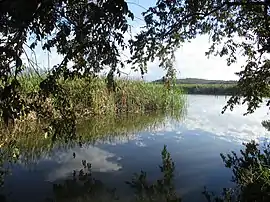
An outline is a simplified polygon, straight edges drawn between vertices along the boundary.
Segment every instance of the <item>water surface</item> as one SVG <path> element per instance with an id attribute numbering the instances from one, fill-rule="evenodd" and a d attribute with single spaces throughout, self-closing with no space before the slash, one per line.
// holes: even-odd
<path id="1" fill-rule="evenodd" d="M 175 178 L 176 189 L 185 201 L 205 201 L 201 194 L 205 185 L 209 190 L 219 192 L 225 187 L 233 186 L 231 182 L 231 171 L 225 168 L 219 154 L 241 149 L 241 143 L 253 139 L 261 141 L 270 134 L 261 126 L 261 121 L 267 118 L 267 109 L 263 107 L 251 115 L 242 116 L 246 109 L 243 105 L 238 107 L 232 112 L 228 111 L 222 115 L 221 111 L 226 102 L 226 98 L 222 96 L 216 97 L 212 96 L 190 95 L 188 101 L 187 114 L 183 119 L 177 121 L 167 117 L 153 117 L 159 121 L 149 122 L 150 118 L 141 119 L 141 123 L 132 119 L 131 124 L 142 125 L 131 130 L 126 130 L 125 126 L 121 126 L 121 130 L 110 132 L 110 126 L 105 135 L 99 136 L 90 140 L 81 147 L 77 145 L 72 145 L 55 149 L 50 152 L 40 156 L 33 162 L 27 160 L 27 164 L 21 160 L 16 164 L 11 165 L 12 175 L 7 177 L 5 181 L 5 193 L 8 193 L 10 201 L 43 201 L 49 197 L 53 197 L 53 183 L 62 181 L 72 175 L 72 171 L 82 169 L 81 160 L 86 160 L 92 164 L 93 175 L 109 187 L 115 187 L 122 196 L 129 197 L 130 191 L 124 181 L 131 180 L 134 172 L 146 171 L 150 180 L 156 180 L 160 175 L 158 165 L 162 164 L 160 152 L 165 144 L 169 150 L 176 165 Z M 93 123 L 89 121 L 81 129 L 86 136 L 94 136 L 89 128 L 97 127 L 96 134 L 105 126 L 98 127 L 98 121 Z M 121 125 L 124 120 L 120 120 L 117 125 Z M 72 157 L 75 151 L 76 158 Z"/>

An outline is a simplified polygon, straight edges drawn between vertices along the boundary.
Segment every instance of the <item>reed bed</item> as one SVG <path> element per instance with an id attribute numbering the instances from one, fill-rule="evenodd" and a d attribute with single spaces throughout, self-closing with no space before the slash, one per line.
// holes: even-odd
<path id="1" fill-rule="evenodd" d="M 77 78 L 73 80 L 58 80 L 59 84 L 64 90 L 71 105 L 77 116 L 76 126 L 78 134 L 86 141 L 93 141 L 97 139 L 107 141 L 113 136 L 113 139 L 120 134 L 128 134 L 142 130 L 161 122 L 173 111 L 176 116 L 173 118 L 180 118 L 183 114 L 185 107 L 185 100 L 180 89 L 167 90 L 164 86 L 138 80 L 116 79 L 116 87 L 115 91 L 108 91 L 107 84 L 105 77 L 87 79 Z M 2 122 L 0 122 L 0 148 L 9 148 L 13 151 L 11 148 L 18 148 L 21 154 L 24 153 L 24 158 L 29 159 L 33 159 L 36 157 L 30 155 L 35 154 L 39 156 L 51 149 L 52 143 L 51 139 L 52 133 L 50 130 L 50 120 L 45 119 L 39 119 L 36 114 L 30 113 L 28 117 L 24 117 L 20 120 L 15 120 L 15 125 L 10 128 L 6 128 Z M 20 77 L 21 87 L 22 94 L 26 94 L 39 90 L 39 84 L 45 77 L 34 74 L 31 74 Z M 53 97 L 51 97 L 43 104 L 47 111 L 54 110 L 53 105 Z M 59 119 L 53 115 L 48 117 L 53 120 Z M 109 139 L 108 133 L 112 135 Z"/>
<path id="2" fill-rule="evenodd" d="M 109 91 L 107 85 L 106 79 L 102 77 L 88 79 L 84 78 L 78 78 L 71 80 L 59 80 L 59 84 L 63 87 L 67 96 L 70 101 L 72 106 L 78 115 L 91 115 L 93 116 L 98 115 L 130 113 L 142 113 L 158 111 L 169 111 L 167 110 L 181 111 L 185 101 L 181 89 L 177 88 L 169 90 L 162 85 L 158 85 L 148 82 L 138 80 L 118 79 L 115 80 L 115 91 Z M 39 84 L 43 78 L 36 75 L 37 74 L 32 74 L 21 77 L 22 88 L 24 93 L 32 92 L 38 90 Z"/>

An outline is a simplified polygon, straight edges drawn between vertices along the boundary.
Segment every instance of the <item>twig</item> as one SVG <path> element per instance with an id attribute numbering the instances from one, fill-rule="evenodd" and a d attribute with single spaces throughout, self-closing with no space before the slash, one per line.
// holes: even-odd
<path id="1" fill-rule="evenodd" d="M 135 5 L 145 10 L 149 10 L 148 9 L 139 4 L 138 4 L 134 2 L 127 1 L 126 3 L 129 4 Z"/>
<path id="2" fill-rule="evenodd" d="M 181 25 L 183 20 L 184 20 L 191 17 L 195 16 L 199 16 L 206 17 L 216 12 L 221 9 L 228 4 L 226 3 L 225 3 L 221 4 L 221 5 L 206 13 L 201 13 L 199 12 L 188 14 L 181 19 L 179 19 L 179 22 L 174 25 L 165 35 L 168 36 L 170 35 L 175 31 L 179 30 L 179 28 Z"/>
<path id="3" fill-rule="evenodd" d="M 39 74 L 38 70 L 36 70 L 33 64 L 34 63 L 37 67 L 41 68 L 37 65 L 37 61 L 35 53 L 26 43 L 27 48 L 28 46 L 34 54 L 35 55 L 36 63 L 35 63 L 29 58 L 27 53 L 25 49 L 23 47 L 23 50 L 25 54 L 29 64 L 30 64 L 39 77 L 41 78 L 40 74 Z"/>

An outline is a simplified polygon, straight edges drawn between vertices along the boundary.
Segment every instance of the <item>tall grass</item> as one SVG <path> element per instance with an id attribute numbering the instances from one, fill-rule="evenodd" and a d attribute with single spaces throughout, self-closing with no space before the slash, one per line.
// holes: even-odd
<path id="1" fill-rule="evenodd" d="M 78 79 L 62 81 L 59 82 L 65 90 L 74 108 L 78 114 L 88 114 L 92 115 L 111 114 L 136 113 L 141 113 L 157 111 L 163 111 L 172 110 L 180 112 L 184 103 L 181 91 L 177 89 L 170 91 L 163 86 L 136 80 L 120 79 L 116 80 L 116 88 L 114 92 L 108 90 L 106 79 L 99 77 L 101 78 L 82 79 Z M 24 87 L 28 88 L 29 84 Z M 33 87 L 34 90 L 37 87 Z"/>
<path id="2" fill-rule="evenodd" d="M 164 86 L 137 80 L 119 79 L 116 80 L 116 88 L 113 92 L 108 90 L 106 79 L 102 77 L 88 79 L 78 78 L 71 80 L 59 80 L 59 83 L 63 88 L 73 107 L 78 115 L 86 114 L 91 115 L 113 114 L 134 113 L 143 113 L 157 111 L 166 111 L 173 110 L 179 112 L 181 111 L 184 103 L 184 100 L 180 89 L 168 90 Z M 26 93 L 37 90 L 39 84 L 42 80 L 42 78 L 35 75 L 21 77 L 23 91 Z"/>

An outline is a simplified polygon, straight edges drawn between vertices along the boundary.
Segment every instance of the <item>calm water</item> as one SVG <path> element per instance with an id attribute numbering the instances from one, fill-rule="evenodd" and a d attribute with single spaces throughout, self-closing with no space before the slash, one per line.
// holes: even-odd
<path id="1" fill-rule="evenodd" d="M 133 173 L 143 170 L 147 172 L 150 180 L 159 177 L 159 171 L 158 166 L 161 162 L 161 157 L 160 153 L 165 143 L 168 150 L 171 154 L 176 166 L 176 187 L 184 201 L 205 201 L 201 193 L 206 185 L 209 190 L 219 192 L 224 187 L 233 186 L 230 182 L 231 176 L 231 171 L 225 168 L 219 154 L 224 153 L 241 148 L 241 142 L 253 139 L 261 141 L 269 135 L 261 125 L 261 121 L 267 118 L 266 108 L 261 108 L 253 114 L 248 116 L 241 116 L 245 111 L 245 106 L 238 107 L 232 112 L 229 111 L 223 115 L 220 112 L 226 101 L 225 97 L 204 96 L 190 95 L 188 99 L 187 115 L 180 121 L 174 121 L 168 118 L 164 123 L 157 124 L 153 127 L 147 130 L 139 130 L 142 132 L 133 132 L 128 135 L 120 135 L 109 138 L 98 139 L 92 144 L 85 144 L 81 147 L 77 146 L 64 148 L 53 151 L 49 154 L 44 155 L 34 162 L 23 163 L 23 162 L 11 165 L 12 175 L 7 177 L 5 183 L 5 192 L 10 195 L 9 201 L 43 201 L 48 197 L 52 197 L 52 182 L 59 182 L 71 175 L 73 170 L 82 168 L 81 161 L 86 160 L 92 164 L 93 168 L 93 175 L 104 183 L 109 187 L 116 187 L 121 195 L 128 195 L 129 191 L 124 182 L 131 179 Z M 73 158 L 73 152 L 76 152 L 76 158 Z"/>

